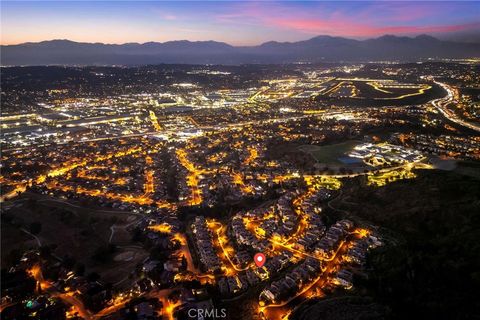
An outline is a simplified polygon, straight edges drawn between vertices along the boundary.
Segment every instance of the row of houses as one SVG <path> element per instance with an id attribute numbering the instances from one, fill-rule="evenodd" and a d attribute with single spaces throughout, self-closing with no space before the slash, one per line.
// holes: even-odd
<path id="1" fill-rule="evenodd" d="M 246 267 L 252 260 L 252 256 L 247 251 L 243 250 L 237 250 L 234 257 L 236 264 L 242 267 Z"/>
<path id="2" fill-rule="evenodd" d="M 263 280 L 274 277 L 277 273 L 285 269 L 290 266 L 293 255 L 290 251 L 283 251 L 282 253 L 268 259 L 262 268 L 259 268 L 255 271 L 259 278 Z"/>
<path id="3" fill-rule="evenodd" d="M 350 248 L 345 256 L 345 260 L 352 263 L 359 265 L 364 265 L 366 261 L 366 256 L 369 246 L 367 238 L 355 242 L 351 248 Z"/>
<path id="4" fill-rule="evenodd" d="M 345 288 L 348 289 L 352 288 L 353 284 L 352 283 L 353 279 L 353 275 L 354 275 L 352 271 L 345 269 L 340 269 L 336 274 L 331 280 L 331 283 Z"/>
<path id="5" fill-rule="evenodd" d="M 267 250 L 271 250 L 271 245 L 269 241 L 264 239 L 259 239 L 249 231 L 247 230 L 243 221 L 243 217 L 241 213 L 237 213 L 232 219 L 232 230 L 234 237 L 236 241 L 239 245 L 245 245 L 251 247 L 256 250 L 261 252 Z"/>
<path id="6" fill-rule="evenodd" d="M 311 258 L 307 258 L 300 264 L 282 278 L 273 282 L 260 293 L 260 301 L 266 301 L 271 303 L 275 303 L 289 295 L 298 292 L 303 287 L 310 282 L 317 276 L 321 269 L 321 264 L 317 259 Z"/>
<path id="7" fill-rule="evenodd" d="M 337 222 L 329 228 L 324 237 L 319 241 L 314 250 L 315 254 L 323 258 L 330 258 L 333 254 L 335 249 L 339 243 L 348 233 L 352 229 L 354 225 L 352 221 L 345 219 Z"/>
<path id="8" fill-rule="evenodd" d="M 219 258 L 216 254 L 213 244 L 212 237 L 207 226 L 206 221 L 204 216 L 197 216 L 194 221 L 192 225 L 192 229 L 195 238 L 197 251 L 200 257 L 200 261 L 201 261 L 208 271 L 215 272 L 220 271 L 221 267 L 221 263 Z"/>
<path id="9" fill-rule="evenodd" d="M 418 134 L 407 137 L 417 149 L 436 155 L 454 155 L 457 157 L 467 158 L 477 160 L 479 159 L 478 146 L 478 141 L 472 138 L 469 138 L 446 135 L 435 136 L 426 134 Z"/>
<path id="10" fill-rule="evenodd" d="M 326 228 L 319 216 L 312 218 L 309 222 L 304 234 L 298 239 L 294 245 L 294 248 L 301 251 L 312 251 L 315 245 L 319 240 L 325 232 Z"/>
<path id="11" fill-rule="evenodd" d="M 256 285 L 260 282 L 260 279 L 256 272 L 249 269 L 240 273 L 236 276 L 229 276 L 220 278 L 217 284 L 219 291 L 222 295 L 233 295 L 242 292 L 246 291 L 247 289 Z"/>
<path id="12" fill-rule="evenodd" d="M 275 206 L 276 212 L 279 219 L 278 219 L 274 230 L 266 230 L 268 234 L 281 238 L 285 238 L 291 235 L 295 230 L 298 223 L 298 215 L 294 211 L 292 207 L 292 201 L 295 195 L 293 192 L 289 192 L 278 199 Z"/>
<path id="13" fill-rule="evenodd" d="M 293 246 L 298 250 L 305 251 L 312 251 L 314 246 L 325 232 L 326 228 L 320 215 L 322 209 L 317 205 L 318 201 L 322 201 L 328 199 L 330 195 L 327 190 L 322 188 L 304 199 L 298 205 L 296 209 L 304 215 L 307 222 L 308 223 L 304 233 Z"/>
<path id="14" fill-rule="evenodd" d="M 346 253 L 342 257 L 342 265 L 339 271 L 332 277 L 331 282 L 332 284 L 340 286 L 349 289 L 353 286 L 352 282 L 354 274 L 358 272 L 358 267 L 363 267 L 366 262 L 366 257 L 369 249 L 378 247 L 383 243 L 375 236 L 370 234 L 364 237 L 355 240 Z"/>
<path id="15" fill-rule="evenodd" d="M 294 234 L 297 230 L 300 219 L 304 219 L 306 223 L 305 229 L 300 238 L 296 240 L 295 249 L 305 251 L 313 251 L 314 246 L 325 232 L 326 228 L 320 216 L 321 210 L 317 203 L 325 200 L 331 197 L 331 191 L 322 188 L 305 198 L 299 195 L 298 192 L 289 192 L 278 199 L 274 205 L 266 208 L 261 208 L 237 214 L 232 221 L 232 226 L 233 234 L 239 244 L 243 244 L 260 251 L 269 248 L 269 243 L 266 239 L 287 239 Z M 244 222 L 244 218 L 255 220 L 256 219 L 263 218 L 261 223 L 254 233 L 246 229 Z"/>

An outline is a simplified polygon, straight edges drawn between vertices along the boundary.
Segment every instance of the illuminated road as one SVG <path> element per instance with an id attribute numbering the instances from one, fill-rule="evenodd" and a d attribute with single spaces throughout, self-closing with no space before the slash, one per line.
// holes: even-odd
<path id="1" fill-rule="evenodd" d="M 295 300 L 303 297 L 306 298 L 308 292 L 314 288 L 317 287 L 321 288 L 325 283 L 329 274 L 338 266 L 338 261 L 340 257 L 343 253 L 346 246 L 346 242 L 342 241 L 339 246 L 335 253 L 330 260 L 324 260 L 328 262 L 322 269 L 322 273 L 303 289 L 294 296 L 285 301 L 281 303 L 273 304 L 259 307 L 259 314 L 265 319 L 273 320 L 278 319 L 285 319 L 285 315 L 290 313 L 290 308 L 285 308 Z M 314 296 L 320 297 L 322 294 L 317 294 Z M 279 310 L 274 310 L 278 308 Z"/>
<path id="2" fill-rule="evenodd" d="M 27 186 L 32 186 L 35 184 L 41 184 L 45 182 L 48 177 L 55 177 L 64 175 L 74 169 L 85 166 L 89 163 L 93 163 L 102 161 L 107 160 L 112 158 L 121 157 L 128 155 L 137 153 L 143 150 L 139 147 L 136 147 L 121 151 L 113 153 L 109 153 L 105 155 L 97 156 L 93 159 L 86 158 L 82 160 L 76 159 L 70 159 L 68 162 L 61 166 L 56 168 L 54 167 L 50 169 L 47 173 L 38 175 L 38 176 L 27 181 L 16 184 L 14 190 L 0 197 L 0 202 L 10 199 L 26 191 Z"/>
<path id="3" fill-rule="evenodd" d="M 449 120 L 455 123 L 470 129 L 480 132 L 480 126 L 472 123 L 467 122 L 463 120 L 459 117 L 452 111 L 447 108 L 448 104 L 454 101 L 454 93 L 451 87 L 446 84 L 434 81 L 435 83 L 441 86 L 448 93 L 446 97 L 434 100 L 431 102 L 433 106 L 445 116 Z"/>
<path id="4" fill-rule="evenodd" d="M 188 245 L 188 242 L 185 235 L 181 233 L 177 233 L 174 235 L 174 239 L 178 240 L 180 242 L 181 246 L 179 250 L 179 251 L 185 258 L 187 262 L 187 270 L 195 274 L 199 274 L 201 273 L 199 269 L 195 267 L 192 256 L 190 252 L 190 249 Z"/>
<path id="5" fill-rule="evenodd" d="M 187 199 L 187 205 L 193 206 L 201 204 L 203 200 L 202 195 L 202 190 L 198 187 L 200 176 L 206 172 L 205 170 L 197 168 L 187 157 L 187 153 L 185 149 L 179 149 L 175 152 L 180 163 L 188 172 L 186 179 L 186 184 L 191 190 L 189 199 Z"/>
<path id="6" fill-rule="evenodd" d="M 235 274 L 242 271 L 248 270 L 253 264 L 243 268 L 238 267 L 231 259 L 229 255 L 233 253 L 233 248 L 225 248 L 225 244 L 228 240 L 225 233 L 226 229 L 221 223 L 216 221 L 211 220 L 207 222 L 209 228 L 216 233 L 216 238 L 214 238 L 214 245 L 219 246 L 219 257 L 224 263 L 228 262 L 231 266 L 229 269 L 228 266 L 224 266 L 226 269 L 228 274 Z M 226 262 L 224 258 L 228 259 Z"/>
<path id="7" fill-rule="evenodd" d="M 125 134 L 120 135 L 87 139 L 80 139 L 56 142 L 53 144 L 59 146 L 74 142 L 75 143 L 86 143 L 102 141 L 141 137 L 146 137 L 161 134 L 168 136 L 172 136 L 179 133 L 179 129 L 169 129 L 171 130 L 149 131 L 141 133 Z M 224 124 L 216 126 L 209 125 L 201 126 L 197 126 L 197 129 L 209 131 L 212 130 L 225 130 L 231 128 L 238 128 L 250 125 L 272 123 L 279 123 L 293 120 L 297 120 L 308 117 L 313 115 L 302 115 L 300 116 L 293 116 L 277 118 L 247 121 L 243 122 Z M 37 147 L 43 147 L 53 145 L 51 144 L 38 144 L 12 148 L 1 150 L 4 152 L 27 150 Z"/>
<path id="8" fill-rule="evenodd" d="M 53 286 L 51 282 L 45 280 L 41 269 L 40 265 L 34 265 L 30 270 L 29 268 L 28 273 L 37 283 L 37 288 L 41 289 L 44 293 L 48 293 L 52 297 L 57 297 L 61 299 L 65 303 L 72 306 L 77 314 L 85 320 L 89 320 L 93 319 L 93 315 L 90 311 L 86 309 L 83 303 L 80 299 L 76 297 L 76 292 L 66 292 L 64 293 L 60 292 Z"/>
<path id="9" fill-rule="evenodd" d="M 249 165 L 253 163 L 258 157 L 258 150 L 254 148 L 250 147 L 247 148 L 249 153 L 248 157 L 244 160 L 243 165 Z"/>

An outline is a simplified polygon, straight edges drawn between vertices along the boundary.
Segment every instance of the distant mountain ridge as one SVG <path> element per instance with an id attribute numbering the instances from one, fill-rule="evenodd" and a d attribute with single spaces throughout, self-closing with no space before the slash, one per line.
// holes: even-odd
<path id="1" fill-rule="evenodd" d="M 480 56 L 480 44 L 443 41 L 427 35 L 422 35 L 411 38 L 388 35 L 373 39 L 359 40 L 321 35 L 307 40 L 295 42 L 282 42 L 270 41 L 257 46 L 235 47 L 223 42 L 211 41 L 195 41 L 181 40 L 177 41 L 115 44 L 91 43 L 76 42 L 68 40 L 54 40 L 35 43 L 30 42 L 17 45 L 1 45 L 1 65 L 48 65 L 52 64 L 73 65 L 133 65 L 167 63 L 204 64 L 282 63 L 299 62 L 392 60 L 412 61 L 424 58 L 466 58 Z"/>

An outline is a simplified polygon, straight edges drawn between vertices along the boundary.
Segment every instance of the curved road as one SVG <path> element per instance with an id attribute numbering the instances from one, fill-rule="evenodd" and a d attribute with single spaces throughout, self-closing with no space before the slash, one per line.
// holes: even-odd
<path id="1" fill-rule="evenodd" d="M 452 88 L 446 84 L 435 81 L 435 83 L 443 88 L 447 92 L 447 96 L 443 98 L 436 99 L 431 102 L 434 107 L 445 117 L 449 120 L 455 123 L 475 131 L 480 132 L 480 126 L 475 124 L 464 121 L 453 112 L 447 108 L 447 105 L 452 102 L 453 102 L 454 98 L 454 94 Z"/>

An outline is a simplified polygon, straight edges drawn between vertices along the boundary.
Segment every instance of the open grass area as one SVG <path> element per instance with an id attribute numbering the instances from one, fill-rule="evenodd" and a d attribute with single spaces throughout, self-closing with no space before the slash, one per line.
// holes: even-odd
<path id="1" fill-rule="evenodd" d="M 299 150 L 304 152 L 309 153 L 314 157 L 316 161 L 320 163 L 331 164 L 342 164 L 339 158 L 346 156 L 359 142 L 355 140 L 349 140 L 344 142 L 336 144 L 330 145 L 321 146 L 311 145 L 304 145 L 299 147 Z"/>
<path id="2" fill-rule="evenodd" d="M 148 254 L 141 249 L 128 247 L 131 237 L 125 227 L 139 218 L 134 215 L 127 213 L 110 212 L 85 208 L 59 200 L 48 198 L 32 198 L 26 197 L 11 204 L 6 201 L 2 215 L 1 233 L 2 247 L 2 268 L 8 267 L 17 259 L 17 255 L 29 249 L 34 249 L 40 246 L 48 246 L 52 248 L 55 255 L 61 259 L 67 256 L 73 258 L 76 262 L 85 266 L 87 272 L 97 272 L 107 281 L 114 283 L 126 277 L 137 263 Z M 114 259 L 126 251 L 131 259 Z M 112 237 L 112 226 L 114 226 L 115 231 Z"/>

